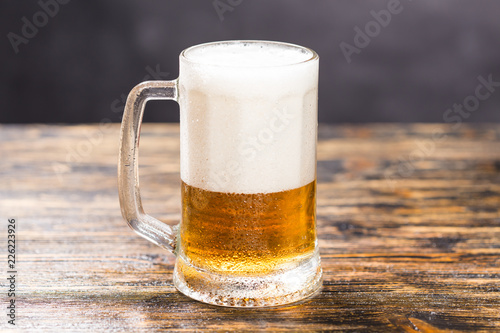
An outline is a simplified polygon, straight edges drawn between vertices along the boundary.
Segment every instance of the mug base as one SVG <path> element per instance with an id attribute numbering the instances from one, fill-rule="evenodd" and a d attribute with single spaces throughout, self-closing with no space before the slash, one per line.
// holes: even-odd
<path id="1" fill-rule="evenodd" d="M 199 301 L 214 305 L 233 307 L 266 307 L 275 306 L 297 302 L 314 294 L 322 286 L 322 272 L 318 249 L 312 255 L 302 261 L 294 268 L 286 270 L 280 270 L 272 274 L 261 276 L 233 276 L 223 275 L 194 267 L 180 256 L 177 259 L 173 277 L 176 288 L 185 295 Z"/>

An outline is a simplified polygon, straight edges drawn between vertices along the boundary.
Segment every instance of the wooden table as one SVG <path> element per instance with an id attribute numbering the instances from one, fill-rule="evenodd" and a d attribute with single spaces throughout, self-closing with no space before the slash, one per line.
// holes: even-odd
<path id="1" fill-rule="evenodd" d="M 414 125 L 388 124 L 320 127 L 318 154 L 318 230 L 325 284 L 319 294 L 298 304 L 269 309 L 241 309 L 216 307 L 193 301 L 176 291 L 172 283 L 174 257 L 133 233 L 122 219 L 117 198 L 116 168 L 119 136 L 117 124 L 105 126 L 0 126 L 0 191 L 2 298 L 0 328 L 11 327 L 7 322 L 7 226 L 9 218 L 16 218 L 16 326 L 24 331 L 113 331 L 170 330 L 191 332 L 196 330 L 247 331 L 261 330 L 403 332 L 500 331 L 500 125 L 459 125 L 454 128 L 440 124 Z M 177 125 L 145 125 L 142 129 L 140 163 L 142 197 L 146 211 L 171 224 L 180 218 L 179 167 L 179 130 Z"/>

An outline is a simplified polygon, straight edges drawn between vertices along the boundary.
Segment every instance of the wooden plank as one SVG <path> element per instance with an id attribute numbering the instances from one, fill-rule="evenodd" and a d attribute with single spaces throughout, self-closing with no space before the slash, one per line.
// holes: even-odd
<path id="1" fill-rule="evenodd" d="M 266 309 L 237 309 L 212 306 L 194 301 L 177 292 L 172 283 L 174 257 L 135 235 L 121 218 L 116 189 L 116 168 L 119 136 L 117 124 L 100 129 L 97 125 L 61 126 L 30 125 L 26 126 L 0 125 L 0 202 L 1 234 L 6 235 L 7 218 L 17 219 L 17 327 L 25 331 L 109 331 L 171 330 L 191 332 L 197 330 L 252 331 L 258 330 L 407 332 L 500 331 L 500 124 L 461 125 L 458 129 L 438 124 L 377 124 L 370 125 L 320 127 L 318 154 L 318 230 L 324 273 L 324 287 L 318 294 L 298 304 Z M 144 124 L 141 139 L 141 191 L 146 212 L 173 224 L 180 218 L 179 148 L 178 125 Z M 1 242 L 0 250 L 6 254 L 6 237 Z M 9 327 L 4 313 L 0 328 Z M 2 284 L 2 298 L 6 299 L 6 284 Z M 7 275 L 7 263 L 4 258 L 3 275 Z M 446 136 L 438 141 L 435 133 Z"/>

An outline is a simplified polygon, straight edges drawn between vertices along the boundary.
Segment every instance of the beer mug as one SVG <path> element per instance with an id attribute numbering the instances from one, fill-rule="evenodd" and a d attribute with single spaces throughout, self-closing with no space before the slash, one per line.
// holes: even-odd
<path id="1" fill-rule="evenodd" d="M 318 55 L 308 48 L 286 43 L 263 41 L 221 41 L 193 46 L 181 52 L 179 79 L 171 81 L 147 81 L 134 87 L 127 99 L 121 127 L 121 145 L 118 170 L 120 203 L 123 216 L 131 228 L 144 238 L 172 252 L 176 257 L 173 279 L 177 290 L 194 299 L 216 305 L 242 307 L 273 306 L 294 302 L 309 296 L 319 289 L 323 281 L 316 234 L 316 170 Z M 143 111 L 147 100 L 176 100 L 180 106 L 180 169 L 182 205 L 182 218 L 179 224 L 172 227 L 144 213 L 139 190 L 138 165 L 138 147 Z"/>

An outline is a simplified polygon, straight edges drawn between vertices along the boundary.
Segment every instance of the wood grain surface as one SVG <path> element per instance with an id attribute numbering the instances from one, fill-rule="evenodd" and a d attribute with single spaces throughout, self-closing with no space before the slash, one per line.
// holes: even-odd
<path id="1" fill-rule="evenodd" d="M 0 127 L 0 202 L 2 267 L 0 328 L 9 328 L 7 313 L 7 218 L 16 218 L 16 270 L 16 327 L 24 331 L 58 332 L 62 330 L 102 332 L 161 331 L 288 331 L 425 332 L 500 331 L 500 125 L 489 124 L 448 126 L 436 124 L 390 124 L 320 127 L 318 153 L 318 229 L 325 283 L 320 293 L 298 304 L 266 309 L 241 309 L 216 307 L 194 301 L 177 292 L 172 284 L 173 256 L 134 234 L 122 219 L 118 202 L 116 172 L 119 133 L 117 124 L 78 126 L 12 125 Z M 141 189 L 145 211 L 169 223 L 175 223 L 180 219 L 179 130 L 177 125 L 145 124 L 142 129 L 140 159 Z"/>

